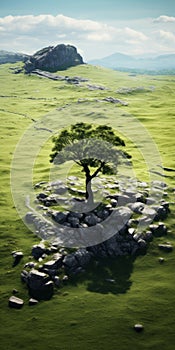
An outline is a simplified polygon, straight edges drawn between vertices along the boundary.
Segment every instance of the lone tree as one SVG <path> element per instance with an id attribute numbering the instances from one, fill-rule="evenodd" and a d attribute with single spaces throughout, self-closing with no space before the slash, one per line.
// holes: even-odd
<path id="1" fill-rule="evenodd" d="M 92 180 L 94 178 L 100 173 L 109 175 L 116 174 L 118 165 L 121 160 L 132 157 L 127 152 L 122 150 L 125 145 L 124 141 L 121 139 L 111 127 L 104 125 L 95 126 L 87 123 L 77 123 L 64 130 L 57 136 L 53 137 L 54 147 L 53 147 L 50 161 L 56 164 L 62 164 L 67 161 L 73 160 L 76 164 L 80 166 L 85 175 L 86 200 L 89 204 L 93 203 Z"/>

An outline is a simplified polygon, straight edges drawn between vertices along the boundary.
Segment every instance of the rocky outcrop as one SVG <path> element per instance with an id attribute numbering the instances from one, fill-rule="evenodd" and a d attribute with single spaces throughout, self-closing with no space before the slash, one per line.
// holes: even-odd
<path id="1" fill-rule="evenodd" d="M 44 48 L 39 51 L 38 51 L 32 56 L 27 61 L 24 66 L 26 73 L 30 73 L 34 70 L 39 69 L 44 71 L 53 72 L 64 70 L 70 67 L 79 65 L 84 63 L 83 59 L 79 53 L 77 51 L 76 47 L 69 45 L 60 44 L 60 45 L 55 46 L 51 46 Z"/>

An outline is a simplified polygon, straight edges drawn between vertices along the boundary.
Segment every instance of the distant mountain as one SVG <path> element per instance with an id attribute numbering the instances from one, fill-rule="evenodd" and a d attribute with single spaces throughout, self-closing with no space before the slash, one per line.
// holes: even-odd
<path id="1" fill-rule="evenodd" d="M 88 63 L 95 65 L 99 65 L 108 68 L 116 69 L 120 69 L 139 70 L 154 70 L 152 71 L 168 70 L 175 69 L 175 54 L 173 54 L 161 55 L 153 58 L 147 57 L 140 58 L 133 56 L 126 55 L 121 53 L 116 53 L 109 56 L 99 59 L 89 61 Z"/>
<path id="2" fill-rule="evenodd" d="M 27 60 L 29 56 L 25 54 L 12 52 L 7 51 L 3 50 L 0 50 L 0 64 L 9 63 L 14 63 L 19 61 L 23 61 L 23 62 Z"/>

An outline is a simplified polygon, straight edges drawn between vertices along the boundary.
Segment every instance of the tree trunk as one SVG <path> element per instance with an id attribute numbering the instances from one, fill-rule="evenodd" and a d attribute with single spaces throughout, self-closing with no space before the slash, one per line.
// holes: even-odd
<path id="1" fill-rule="evenodd" d="M 91 176 L 86 174 L 86 199 L 88 203 L 89 204 L 93 204 L 94 202 L 93 193 L 91 185 L 91 180 L 92 180 Z"/>

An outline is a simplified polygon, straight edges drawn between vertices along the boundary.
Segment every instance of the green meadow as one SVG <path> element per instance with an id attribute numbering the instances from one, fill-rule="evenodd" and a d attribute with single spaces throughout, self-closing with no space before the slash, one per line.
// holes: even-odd
<path id="1" fill-rule="evenodd" d="M 33 350 L 87 350 L 141 350 L 174 350 L 175 338 L 175 314 L 174 310 L 175 296 L 175 222 L 174 217 L 175 165 L 174 142 L 175 119 L 175 76 L 154 76 L 125 73 L 88 65 L 81 65 L 61 72 L 61 75 L 73 77 L 79 76 L 89 80 L 78 85 L 71 84 L 64 81 L 55 81 L 32 75 L 14 74 L 14 68 L 21 64 L 2 64 L 0 68 L 0 137 L 1 141 L 0 162 L 0 202 L 1 218 L 0 222 L 1 278 L 0 290 L 1 294 L 1 349 L 6 350 L 18 349 Z M 104 260 L 98 266 L 92 265 L 84 276 L 77 277 L 61 289 L 57 289 L 52 299 L 48 301 L 42 301 L 35 307 L 28 306 L 29 297 L 27 289 L 20 279 L 20 273 L 25 263 L 29 261 L 32 245 L 38 243 L 40 239 L 25 226 L 13 200 L 11 188 L 11 172 L 14 156 L 21 168 L 15 170 L 16 182 L 19 187 L 19 198 L 22 198 L 28 178 L 28 168 L 33 161 L 32 183 L 49 180 L 51 168 L 49 157 L 52 146 L 52 135 L 63 128 L 78 121 L 109 125 L 115 128 L 126 141 L 126 150 L 132 154 L 132 175 L 142 181 L 150 182 L 156 179 L 167 183 L 168 189 L 165 197 L 170 203 L 171 212 L 165 222 L 168 228 L 168 233 L 166 237 L 155 238 L 150 244 L 146 254 L 136 258 L 124 257 L 113 260 Z M 21 310 L 8 308 L 8 300 L 14 288 L 20 292 L 16 295 L 26 302 Z M 11 253 L 15 250 L 23 251 L 24 256 L 19 265 L 12 267 L 13 259 Z M 172 242 L 174 249 L 171 253 L 161 252 L 158 248 L 158 243 Z M 144 332 L 136 333 L 132 327 L 137 323 L 144 324 Z M 124 101 L 127 105 L 108 102 L 103 99 L 110 97 Z M 108 285 L 104 281 L 106 275 L 116 280 L 116 285 Z M 67 174 L 76 174 L 78 170 L 74 167 L 67 170 Z M 89 89 L 88 85 L 102 86 L 106 89 Z M 163 264 L 158 263 L 161 255 L 165 260 Z M 66 173 L 63 167 L 62 176 Z M 15 151 L 18 145 L 19 151 Z"/>

